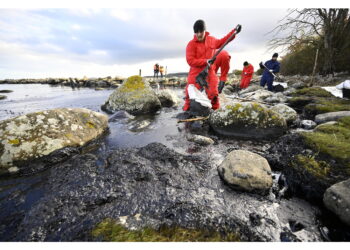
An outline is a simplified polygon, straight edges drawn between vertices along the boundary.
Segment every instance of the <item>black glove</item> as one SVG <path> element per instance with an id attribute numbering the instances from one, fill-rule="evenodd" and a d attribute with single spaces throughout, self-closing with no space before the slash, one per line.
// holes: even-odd
<path id="1" fill-rule="evenodd" d="M 238 24 L 235 29 L 237 34 L 240 33 L 242 26 L 239 24 Z"/>
<path id="2" fill-rule="evenodd" d="M 210 66 L 214 63 L 215 59 L 214 57 L 213 59 L 211 59 L 207 60 L 207 64 Z"/>
<path id="3" fill-rule="evenodd" d="M 221 93 L 225 85 L 225 82 L 224 81 L 220 81 L 218 87 L 218 92 Z"/>

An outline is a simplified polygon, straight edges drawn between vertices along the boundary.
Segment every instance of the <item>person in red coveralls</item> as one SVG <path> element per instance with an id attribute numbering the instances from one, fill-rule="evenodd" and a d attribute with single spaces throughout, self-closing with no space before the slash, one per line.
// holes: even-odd
<path id="1" fill-rule="evenodd" d="M 186 88 L 185 91 L 185 104 L 183 108 L 184 112 L 190 110 L 190 101 L 188 93 L 188 88 L 189 84 L 193 84 L 199 91 L 201 87 L 196 81 L 196 77 L 207 65 L 214 63 L 210 60 L 214 55 L 216 50 L 220 48 L 226 41 L 235 31 L 234 29 L 228 33 L 224 38 L 218 39 L 210 35 L 206 30 L 205 22 L 202 20 L 197 20 L 194 24 L 193 28 L 194 30 L 194 37 L 188 44 L 186 48 L 186 60 L 190 67 L 190 70 L 188 75 Z M 209 70 L 207 80 L 209 87 L 205 89 L 208 97 L 211 101 L 212 109 L 216 110 L 220 107 L 218 93 L 218 78 L 215 72 L 215 66 L 212 65 Z M 237 33 L 239 33 L 241 29 L 240 24 L 237 29 Z M 231 40 L 232 40 L 236 37 L 234 36 Z"/>
<path id="2" fill-rule="evenodd" d="M 246 61 L 245 60 L 244 65 L 243 63 L 244 67 L 241 75 L 241 79 L 240 88 L 243 89 L 248 87 L 249 85 L 254 72 L 254 67 Z"/>
<path id="3" fill-rule="evenodd" d="M 225 85 L 225 83 L 227 80 L 227 76 L 230 69 L 230 61 L 231 57 L 227 51 L 223 50 L 218 54 L 218 55 L 213 65 L 216 74 L 217 73 L 219 68 L 220 68 L 221 73 L 220 76 L 220 81 L 218 87 L 218 92 L 221 93 Z"/>

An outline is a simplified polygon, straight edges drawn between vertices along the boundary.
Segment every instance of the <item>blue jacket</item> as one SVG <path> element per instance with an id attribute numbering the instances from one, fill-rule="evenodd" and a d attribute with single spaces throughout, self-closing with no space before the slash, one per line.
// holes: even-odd
<path id="1" fill-rule="evenodd" d="M 280 63 L 276 60 L 271 60 L 273 59 L 269 60 L 265 62 L 265 66 L 269 69 L 272 69 L 274 74 L 279 72 L 280 68 Z M 264 73 L 263 71 L 263 76 L 269 78 L 273 78 L 273 76 L 265 67 Z"/>

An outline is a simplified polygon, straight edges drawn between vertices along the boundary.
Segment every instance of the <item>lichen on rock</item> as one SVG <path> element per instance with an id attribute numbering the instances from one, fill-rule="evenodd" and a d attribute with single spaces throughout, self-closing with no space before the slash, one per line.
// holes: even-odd
<path id="1" fill-rule="evenodd" d="M 104 105 L 102 105 L 102 109 L 107 112 L 112 113 L 119 110 L 124 110 L 134 115 L 150 113 L 153 113 L 157 111 L 161 108 L 161 104 L 155 93 L 148 84 L 144 82 L 140 76 L 132 76 L 125 80 L 123 84 L 110 95 L 108 99 Z"/>
<path id="2" fill-rule="evenodd" d="M 36 159 L 48 155 L 56 150 L 68 147 L 79 147 L 96 138 L 102 134 L 106 129 L 108 125 L 107 120 L 107 116 L 87 109 L 79 108 L 72 109 L 68 108 L 62 108 L 32 113 L 6 120 L 0 122 L 0 167 L 2 170 L 11 169 L 11 167 L 19 167 L 19 164 L 29 160 Z"/>
<path id="3" fill-rule="evenodd" d="M 233 103 L 215 111 L 210 115 L 209 120 L 210 124 L 214 130 L 221 135 L 234 136 L 245 138 L 263 138 L 276 137 L 282 135 L 287 128 L 285 119 L 275 112 L 258 103 L 252 102 L 247 102 L 243 103 Z"/>

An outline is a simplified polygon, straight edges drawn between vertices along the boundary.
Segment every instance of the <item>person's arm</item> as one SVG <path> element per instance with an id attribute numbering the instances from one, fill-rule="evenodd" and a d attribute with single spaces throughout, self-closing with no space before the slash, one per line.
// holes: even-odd
<path id="1" fill-rule="evenodd" d="M 224 37 L 220 39 L 216 39 L 215 37 L 214 43 L 214 47 L 217 49 L 219 49 L 226 41 L 235 31 L 235 29 L 234 29 L 230 32 Z M 235 36 L 233 36 L 229 41 L 229 42 L 233 40 L 234 38 L 235 40 Z"/>
<path id="2" fill-rule="evenodd" d="M 190 42 L 187 46 L 186 49 L 186 59 L 188 63 L 191 67 L 202 67 L 207 65 L 207 59 L 200 59 L 196 58 L 196 52 L 194 44 Z"/>
<path id="3" fill-rule="evenodd" d="M 280 70 L 280 63 L 276 61 L 276 63 L 274 65 L 273 69 L 273 73 L 278 73 Z"/>
<path id="4" fill-rule="evenodd" d="M 254 72 L 254 67 L 252 66 L 250 67 L 248 67 L 247 72 L 246 76 L 247 75 L 248 76 L 252 76 Z"/>

